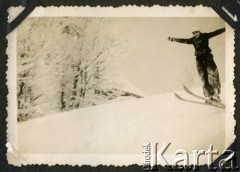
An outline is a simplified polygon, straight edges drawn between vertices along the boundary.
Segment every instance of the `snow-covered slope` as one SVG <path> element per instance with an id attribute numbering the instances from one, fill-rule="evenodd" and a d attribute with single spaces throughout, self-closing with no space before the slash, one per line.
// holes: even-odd
<path id="1" fill-rule="evenodd" d="M 157 142 L 161 145 L 163 143 L 171 143 L 167 153 L 172 153 L 179 149 L 184 149 L 191 152 L 195 149 L 199 149 L 208 150 L 209 144 L 213 144 L 215 149 L 221 151 L 224 147 L 224 117 L 225 111 L 219 108 L 203 105 L 188 103 L 182 101 L 176 98 L 172 92 L 168 93 L 139 99 L 125 101 L 80 109 L 67 112 L 56 115 L 52 115 L 24 122 L 18 124 L 18 128 L 19 152 L 26 154 L 91 154 L 138 154 L 142 152 L 142 144 L 149 142 L 153 143 Z M 194 100 L 198 100 L 183 91 L 179 91 L 178 94 Z M 191 89 L 201 95 L 202 88 Z M 221 94 L 224 102 L 224 93 Z"/>

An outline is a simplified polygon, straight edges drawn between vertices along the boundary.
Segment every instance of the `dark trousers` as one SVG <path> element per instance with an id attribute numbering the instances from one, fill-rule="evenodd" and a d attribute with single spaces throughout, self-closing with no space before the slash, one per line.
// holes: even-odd
<path id="1" fill-rule="evenodd" d="M 205 96 L 210 98 L 214 96 L 218 96 L 219 97 L 220 92 L 221 94 L 221 85 L 219 77 L 219 73 L 216 65 L 213 59 L 213 55 L 211 53 L 207 53 L 196 57 L 196 62 L 198 73 L 203 83 L 203 92 Z"/>

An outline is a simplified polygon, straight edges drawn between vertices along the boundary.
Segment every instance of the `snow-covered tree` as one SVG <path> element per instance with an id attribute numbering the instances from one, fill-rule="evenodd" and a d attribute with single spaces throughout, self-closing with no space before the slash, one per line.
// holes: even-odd
<path id="1" fill-rule="evenodd" d="M 111 62 L 110 57 L 121 55 L 118 41 L 112 38 L 102 30 L 102 26 L 104 26 L 105 20 L 100 18 L 31 18 L 25 21 L 19 31 L 18 46 L 18 111 L 19 121 L 23 121 L 29 118 L 34 118 L 45 113 L 53 113 L 61 111 L 69 110 L 86 106 L 93 104 L 93 100 L 101 91 L 101 85 L 104 81 L 104 72 L 108 70 L 108 66 Z"/>

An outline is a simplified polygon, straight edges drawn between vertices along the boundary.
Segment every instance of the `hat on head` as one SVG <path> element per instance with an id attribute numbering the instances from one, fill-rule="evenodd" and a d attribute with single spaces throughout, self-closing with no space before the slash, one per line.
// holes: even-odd
<path id="1" fill-rule="evenodd" d="M 197 27 L 193 27 L 192 30 L 192 32 L 196 32 L 199 31 L 200 33 L 200 29 Z"/>

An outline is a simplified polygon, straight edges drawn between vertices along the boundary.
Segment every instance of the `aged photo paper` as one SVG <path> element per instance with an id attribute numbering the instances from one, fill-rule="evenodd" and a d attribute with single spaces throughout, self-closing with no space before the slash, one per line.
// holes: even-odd
<path id="1" fill-rule="evenodd" d="M 213 158 L 215 159 L 234 141 L 234 105 L 235 99 L 233 83 L 234 77 L 234 31 L 210 8 L 200 6 L 194 7 L 162 7 L 158 6 L 148 7 L 125 6 L 117 8 L 107 7 L 65 7 L 38 7 L 12 32 L 8 36 L 8 60 L 7 83 L 9 91 L 8 100 L 8 163 L 16 165 L 41 164 L 53 165 L 57 164 L 82 165 L 113 165 L 118 166 L 135 164 L 142 165 L 144 161 L 143 149 L 146 144 L 158 145 L 159 150 L 163 144 L 171 143 L 163 156 L 170 162 L 176 157 L 176 150 L 184 150 L 189 153 L 191 165 L 194 150 L 208 150 L 210 145 L 220 153 Z M 23 8 L 9 8 L 9 20 L 13 19 Z M 206 164 L 207 160 L 206 155 L 199 159 L 200 164 Z"/>

